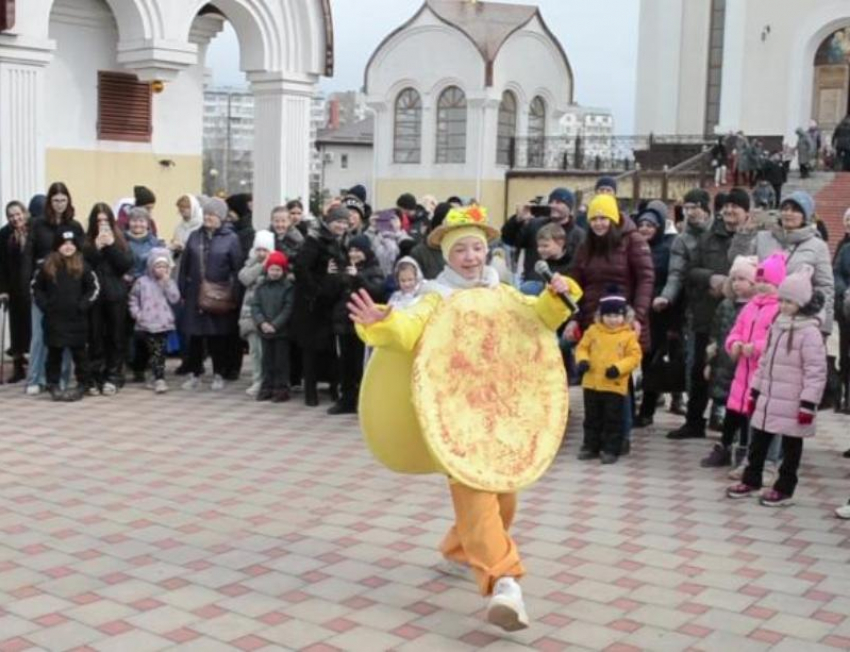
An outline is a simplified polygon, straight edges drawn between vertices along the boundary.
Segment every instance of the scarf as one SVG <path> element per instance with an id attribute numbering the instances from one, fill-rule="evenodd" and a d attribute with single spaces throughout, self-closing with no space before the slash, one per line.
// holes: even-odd
<path id="1" fill-rule="evenodd" d="M 474 280 L 467 280 L 449 267 L 447 265 L 435 280 L 426 282 L 423 287 L 423 293 L 438 293 L 444 298 L 451 296 L 455 291 L 485 287 L 483 288 L 493 288 L 498 287 L 500 280 L 496 270 L 488 266 L 484 266 L 481 278 Z"/>

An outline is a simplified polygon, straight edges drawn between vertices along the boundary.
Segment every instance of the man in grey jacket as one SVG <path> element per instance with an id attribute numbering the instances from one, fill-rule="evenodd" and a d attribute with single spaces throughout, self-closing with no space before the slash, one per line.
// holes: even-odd
<path id="1" fill-rule="evenodd" d="M 672 242 L 667 283 L 661 293 L 653 302 L 653 309 L 660 312 L 666 309 L 679 299 L 685 286 L 689 265 L 700 235 L 710 228 L 712 221 L 712 216 L 710 210 L 711 199 L 707 191 L 700 189 L 692 189 L 684 197 L 683 211 L 685 215 L 685 226 L 683 232 Z"/>

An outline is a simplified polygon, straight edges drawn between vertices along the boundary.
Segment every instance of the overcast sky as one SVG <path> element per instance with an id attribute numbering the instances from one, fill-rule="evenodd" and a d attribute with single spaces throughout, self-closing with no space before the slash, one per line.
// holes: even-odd
<path id="1" fill-rule="evenodd" d="M 512 0 L 518 4 L 535 4 L 540 7 L 545 21 L 562 43 L 572 66 L 575 78 L 575 98 L 578 104 L 610 108 L 614 113 L 616 133 L 631 134 L 633 130 L 639 4 L 636 0 Z M 422 4 L 422 0 L 331 0 L 334 20 L 335 44 L 335 77 L 321 81 L 321 88 L 326 91 L 350 90 L 362 88 L 364 68 L 372 52 L 387 34 L 412 16 Z M 244 82 L 244 76 L 239 72 L 237 36 L 229 26 L 210 46 L 207 62 L 212 71 L 215 85 L 238 85 Z"/>

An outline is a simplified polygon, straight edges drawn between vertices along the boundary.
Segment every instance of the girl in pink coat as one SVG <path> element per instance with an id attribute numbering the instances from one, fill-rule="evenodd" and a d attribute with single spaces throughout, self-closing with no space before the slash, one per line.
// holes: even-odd
<path id="1" fill-rule="evenodd" d="M 735 374 L 727 400 L 721 441 L 701 463 L 704 468 L 728 466 L 732 461 L 732 447 L 737 438 L 736 462 L 740 463 L 745 458 L 749 437 L 749 422 L 747 407 L 752 382 L 757 370 L 760 358 L 767 342 L 769 330 L 779 311 L 778 287 L 786 278 L 786 255 L 780 252 L 770 256 L 758 265 L 755 274 L 755 294 L 740 312 L 725 342 L 725 348 L 731 359 L 736 362 Z M 747 259 L 736 259 L 735 264 L 742 268 Z"/>
<path id="2" fill-rule="evenodd" d="M 789 275 L 779 288 L 780 312 L 772 327 L 751 388 L 748 404 L 752 434 L 748 463 L 740 483 L 727 489 L 728 498 L 743 498 L 759 491 L 762 485 L 762 471 L 769 446 L 775 436 L 781 435 L 783 459 L 778 478 L 772 489 L 762 494 L 760 501 L 763 506 L 782 506 L 791 504 L 796 485 L 804 438 L 814 436 L 817 405 L 821 402 L 827 378 L 826 352 L 817 316 L 824 306 L 824 295 L 819 291 L 813 291 L 811 280 L 813 269 L 804 264 L 794 273 Z"/>

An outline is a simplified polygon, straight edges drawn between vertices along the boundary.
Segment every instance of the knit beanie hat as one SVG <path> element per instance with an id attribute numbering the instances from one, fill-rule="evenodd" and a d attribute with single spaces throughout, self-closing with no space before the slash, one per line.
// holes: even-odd
<path id="1" fill-rule="evenodd" d="M 759 264 L 756 273 L 756 280 L 759 282 L 765 282 L 777 287 L 786 279 L 786 254 L 783 252 L 775 252 Z"/>
<path id="2" fill-rule="evenodd" d="M 440 243 L 440 247 L 444 258 L 448 260 L 449 254 L 453 246 L 462 239 L 468 237 L 474 237 L 480 239 L 486 248 L 488 245 L 487 235 L 485 231 L 475 226 L 465 227 L 452 229 L 445 233 Z"/>
<path id="3" fill-rule="evenodd" d="M 145 206 L 156 203 L 156 198 L 153 192 L 148 188 L 140 185 L 134 187 L 134 197 L 136 206 Z"/>
<path id="4" fill-rule="evenodd" d="M 417 204 L 416 197 L 410 193 L 404 193 L 397 199 L 396 206 L 401 209 L 409 211 L 415 211 Z"/>
<path id="5" fill-rule="evenodd" d="M 619 314 L 624 316 L 627 314 L 628 306 L 626 299 L 619 291 L 617 287 L 611 287 L 600 300 L 599 305 L 599 311 L 600 315 L 613 314 Z"/>
<path id="6" fill-rule="evenodd" d="M 806 306 L 812 299 L 813 294 L 812 279 L 814 271 L 810 265 L 803 264 L 793 273 L 788 275 L 779 287 L 778 294 L 781 299 L 792 302 L 801 307 Z"/>
<path id="7" fill-rule="evenodd" d="M 751 283 L 755 283 L 757 274 L 758 260 L 756 256 L 737 256 L 733 262 L 729 272 L 729 278 L 736 277 L 743 278 Z"/>
<path id="8" fill-rule="evenodd" d="M 272 251 L 266 259 L 264 264 L 264 268 L 267 272 L 271 266 L 280 266 L 285 273 L 288 270 L 289 264 L 288 258 L 282 252 L 276 251 Z"/>
<path id="9" fill-rule="evenodd" d="M 725 200 L 725 205 L 731 204 L 739 207 L 748 212 L 751 206 L 751 201 L 749 192 L 743 188 L 735 187 L 730 190 L 726 195 Z"/>
<path id="10" fill-rule="evenodd" d="M 367 255 L 373 252 L 371 241 L 367 235 L 359 235 L 349 239 L 348 246 L 349 249 L 353 248 L 358 250 Z"/>
<path id="11" fill-rule="evenodd" d="M 164 247 L 154 247 L 148 255 L 149 265 L 151 268 L 161 262 L 165 263 L 170 267 L 173 265 L 173 260 L 169 250 Z"/>
<path id="12" fill-rule="evenodd" d="M 366 188 L 361 184 L 359 184 L 354 186 L 349 189 L 347 194 L 358 198 L 361 202 L 365 204 L 367 199 L 367 192 Z"/>
<path id="13" fill-rule="evenodd" d="M 324 221 L 328 224 L 337 221 L 349 221 L 349 209 L 345 206 L 341 205 L 337 205 L 328 210 L 324 217 Z"/>
<path id="14" fill-rule="evenodd" d="M 601 176 L 597 181 L 595 185 L 595 191 L 598 192 L 602 188 L 611 188 L 616 194 L 617 188 L 617 184 L 614 178 L 607 176 Z"/>
<path id="15" fill-rule="evenodd" d="M 703 211 L 710 212 L 711 197 L 708 192 L 700 188 L 694 188 L 687 192 L 684 197 L 684 203 L 690 203 L 698 205 Z"/>
<path id="16" fill-rule="evenodd" d="M 663 231 L 666 226 L 668 212 L 666 204 L 659 200 L 654 200 L 649 202 L 643 210 L 637 215 L 636 222 L 638 225 L 643 222 L 650 222 L 655 228 Z"/>
<path id="17" fill-rule="evenodd" d="M 615 224 L 619 224 L 620 220 L 620 211 L 616 199 L 611 195 L 601 194 L 603 195 L 596 195 L 591 201 L 587 211 L 587 217 L 589 221 L 596 217 L 605 217 Z"/>
<path id="18" fill-rule="evenodd" d="M 804 215 L 804 224 L 810 224 L 813 218 L 815 209 L 815 203 L 810 194 L 804 191 L 796 191 L 782 199 L 780 207 L 790 203 Z"/>
<path id="19" fill-rule="evenodd" d="M 361 218 L 365 219 L 365 209 L 364 202 L 356 196 L 349 194 L 342 199 L 342 205 L 351 210 L 355 210 L 360 213 Z"/>
<path id="20" fill-rule="evenodd" d="M 567 188 L 560 187 L 555 189 L 550 193 L 548 201 L 550 203 L 557 201 L 568 205 L 572 209 L 574 208 L 575 200 L 573 193 Z"/>
<path id="21" fill-rule="evenodd" d="M 204 214 L 214 215 L 222 221 L 226 221 L 229 210 L 225 201 L 216 197 L 214 197 L 207 200 L 203 205 L 203 210 Z"/>
<path id="22" fill-rule="evenodd" d="M 260 230 L 255 233 L 252 249 L 264 249 L 270 252 L 275 250 L 275 234 L 268 230 Z"/>
<path id="23" fill-rule="evenodd" d="M 56 233 L 53 242 L 53 251 L 57 251 L 64 243 L 69 241 L 73 243 L 79 252 L 81 250 L 82 244 L 80 239 L 75 232 L 69 229 L 65 229 Z"/>

